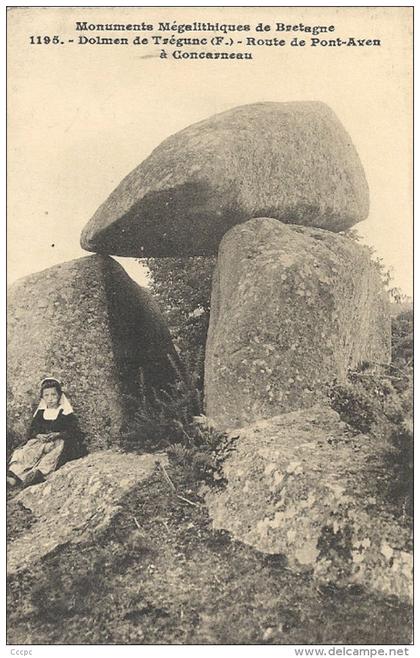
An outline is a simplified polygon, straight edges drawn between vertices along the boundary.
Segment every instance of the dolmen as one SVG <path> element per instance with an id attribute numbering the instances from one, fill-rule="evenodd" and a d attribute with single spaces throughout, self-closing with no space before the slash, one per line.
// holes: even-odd
<path id="1" fill-rule="evenodd" d="M 364 170 L 350 137 L 330 107 L 320 102 L 266 102 L 236 107 L 189 126 L 165 140 L 127 176 L 97 211 L 82 232 L 81 245 L 87 250 L 123 256 L 174 257 L 219 256 L 213 280 L 210 323 L 205 356 L 205 411 L 221 428 L 232 427 L 314 404 L 322 384 L 333 379 L 344 380 L 348 369 L 366 360 L 388 363 L 390 356 L 390 321 L 388 305 L 379 273 L 371 261 L 368 250 L 342 233 L 369 216 L 369 192 Z"/>

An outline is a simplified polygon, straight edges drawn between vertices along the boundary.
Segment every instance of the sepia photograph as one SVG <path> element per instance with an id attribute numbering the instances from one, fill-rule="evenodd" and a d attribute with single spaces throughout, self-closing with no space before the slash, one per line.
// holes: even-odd
<path id="1" fill-rule="evenodd" d="M 413 6 L 335 6 L 7 6 L 7 220 L 6 643 L 9 655 L 39 655 L 37 647 L 55 647 L 57 655 L 73 644 L 83 651 L 151 645 L 276 645 L 280 656 L 319 656 L 409 656 L 414 641 L 413 594 L 414 445 L 413 420 Z M 33 654 L 13 654 L 13 647 L 34 647 Z"/>

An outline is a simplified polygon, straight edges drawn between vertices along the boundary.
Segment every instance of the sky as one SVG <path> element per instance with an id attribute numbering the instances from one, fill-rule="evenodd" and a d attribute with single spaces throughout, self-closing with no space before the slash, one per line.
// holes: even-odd
<path id="1" fill-rule="evenodd" d="M 370 190 L 370 212 L 367 220 L 357 225 L 358 232 L 394 272 L 394 282 L 405 294 L 412 295 L 412 171 L 411 8 L 248 7 L 114 8 L 16 8 L 8 13 L 8 283 L 26 275 L 87 254 L 79 246 L 80 231 L 122 178 L 141 162 L 163 139 L 195 122 L 238 105 L 264 101 L 320 100 L 330 105 L 348 131 L 363 163 Z M 58 34 L 65 40 L 79 36 L 74 30 L 75 19 L 95 23 L 175 20 L 181 22 L 206 21 L 229 23 L 295 23 L 336 25 L 334 36 L 381 39 L 381 48 L 255 48 L 253 61 L 217 61 L 161 60 L 156 46 L 31 45 L 29 36 Z M 140 266 L 131 259 L 118 259 L 135 279 L 144 284 L 146 280 Z"/>

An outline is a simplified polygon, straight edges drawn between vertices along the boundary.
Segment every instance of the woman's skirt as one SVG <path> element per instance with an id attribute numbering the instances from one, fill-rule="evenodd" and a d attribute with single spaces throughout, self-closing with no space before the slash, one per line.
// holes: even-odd
<path id="1" fill-rule="evenodd" d="M 63 438 L 58 437 L 50 441 L 46 442 L 36 438 L 31 439 L 24 445 L 16 449 L 13 453 L 10 460 L 8 469 L 17 476 L 20 480 L 24 481 L 29 475 L 37 470 L 41 472 L 46 477 L 59 467 L 64 450 L 65 443 Z"/>

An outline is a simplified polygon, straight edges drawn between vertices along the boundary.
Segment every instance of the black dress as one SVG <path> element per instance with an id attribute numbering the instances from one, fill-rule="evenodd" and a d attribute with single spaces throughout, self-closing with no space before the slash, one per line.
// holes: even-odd
<path id="1" fill-rule="evenodd" d="M 60 460 L 59 467 L 68 461 L 87 455 L 87 453 L 77 419 L 74 413 L 64 414 L 61 408 L 56 418 L 52 420 L 44 419 L 43 410 L 39 409 L 33 418 L 28 433 L 28 439 L 34 438 L 38 434 L 46 434 L 52 432 L 58 432 L 64 441 L 64 448 Z"/>

